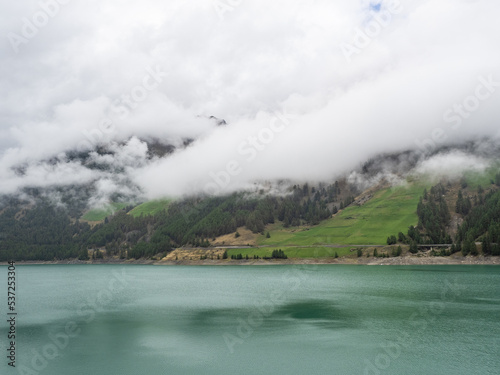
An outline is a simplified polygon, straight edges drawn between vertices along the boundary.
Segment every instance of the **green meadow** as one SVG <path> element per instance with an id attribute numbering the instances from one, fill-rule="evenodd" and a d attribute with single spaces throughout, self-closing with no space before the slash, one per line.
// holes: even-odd
<path id="1" fill-rule="evenodd" d="M 416 210 L 419 199 L 423 192 L 425 186 L 417 184 L 385 189 L 376 192 L 372 198 L 362 206 L 352 205 L 343 210 L 334 217 L 324 221 L 315 227 L 305 228 L 300 227 L 292 228 L 284 228 L 280 223 L 270 227 L 270 239 L 263 235 L 258 241 L 258 245 L 287 246 L 312 246 L 324 244 L 369 245 L 384 245 L 389 235 L 396 235 L 400 232 L 406 232 L 410 225 L 416 225 L 418 221 Z"/>
<path id="2" fill-rule="evenodd" d="M 94 209 L 90 210 L 87 212 L 82 216 L 82 220 L 89 221 L 102 221 L 108 216 L 119 210 L 120 210 L 126 207 L 128 205 L 125 203 L 112 203 L 107 206 L 107 207 L 100 209 Z"/>
<path id="3" fill-rule="evenodd" d="M 251 259 L 255 254 L 261 258 L 266 257 L 271 257 L 272 251 L 275 250 L 280 249 L 284 251 L 288 258 L 319 258 L 334 257 L 335 253 L 340 257 L 349 255 L 350 254 L 356 254 L 356 251 L 351 251 L 351 247 L 336 248 L 318 247 L 283 247 L 258 248 L 253 248 L 233 249 L 227 250 L 228 256 L 241 254 L 244 258 L 247 254 Z"/>
<path id="4" fill-rule="evenodd" d="M 149 201 L 141 204 L 132 209 L 132 210 L 128 213 L 134 217 L 153 215 L 160 213 L 162 211 L 167 209 L 172 200 L 165 199 L 159 200 Z"/>
<path id="5" fill-rule="evenodd" d="M 166 210 L 171 202 L 171 200 L 165 199 L 159 200 L 149 201 L 141 204 L 132 209 L 132 210 L 128 213 L 134 217 L 137 217 L 157 214 L 163 210 Z M 125 203 L 110 203 L 107 207 L 98 209 L 94 209 L 90 210 L 83 215 L 81 219 L 87 221 L 103 221 L 107 216 L 111 215 L 115 212 L 120 210 L 124 208 L 129 204 Z"/>
<path id="6" fill-rule="evenodd" d="M 463 173 L 469 188 L 476 189 L 480 185 L 486 189 L 490 185 L 495 182 L 495 175 L 499 172 L 500 166 L 499 162 L 489 167 L 484 171 L 467 171 Z"/>

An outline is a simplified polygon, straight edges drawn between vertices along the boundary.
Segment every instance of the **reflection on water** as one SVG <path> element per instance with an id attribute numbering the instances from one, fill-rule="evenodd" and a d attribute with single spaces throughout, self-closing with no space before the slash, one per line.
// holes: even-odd
<path id="1" fill-rule="evenodd" d="M 78 374 L 209 374 L 364 374 L 367 361 L 373 361 L 381 351 L 381 344 L 393 342 L 404 332 L 408 333 L 408 344 L 382 373 L 387 374 L 497 374 L 500 363 L 498 352 L 500 345 L 500 274 L 498 267 L 354 267 L 333 265 L 317 267 L 294 288 L 282 276 L 294 266 L 264 267 L 164 267 L 128 266 L 127 271 L 134 280 L 128 287 L 94 309 L 94 317 L 87 322 L 89 314 L 81 315 L 81 305 L 91 306 L 109 281 L 110 275 L 123 266 L 20 266 L 18 272 L 23 284 L 19 294 L 20 319 L 18 325 L 18 364 L 31 368 L 35 353 L 41 354 L 53 335 L 63 332 L 67 322 L 75 322 L 81 330 L 77 337 L 72 337 L 64 348 L 37 373 L 55 375 Z M 442 300 L 440 287 L 447 283 L 456 285 L 461 293 L 452 299 Z M 422 311 L 437 302 L 442 302 L 442 310 L 426 318 Z M 427 324 L 413 325 L 411 318 L 415 314 Z M 0 373 L 8 373 L 6 362 L 1 362 Z M 235 340 L 231 351 L 228 346 L 227 336 Z M 0 337 L 5 337 L 6 329 L 1 325 Z M 0 269 L 0 278 L 4 277 L 5 269 Z M 278 290 L 280 298 L 272 300 Z"/>

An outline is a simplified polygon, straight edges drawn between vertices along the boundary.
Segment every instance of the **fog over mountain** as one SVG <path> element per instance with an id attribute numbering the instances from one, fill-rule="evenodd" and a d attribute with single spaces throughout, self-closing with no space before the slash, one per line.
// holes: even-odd
<path id="1" fill-rule="evenodd" d="M 115 1 L 109 0 L 32 0 L 0 5 L 1 52 L 0 80 L 0 194 L 13 194 L 25 188 L 95 184 L 94 203 L 106 201 L 116 192 L 150 198 L 203 192 L 213 194 L 252 186 L 257 181 L 285 179 L 310 181 L 329 179 L 351 171 L 377 155 L 413 150 L 413 160 L 423 153 L 430 155 L 444 145 L 476 141 L 470 148 L 441 153 L 435 158 L 412 166 L 439 174 L 464 167 L 484 168 L 491 150 L 496 152 L 500 120 L 500 25 L 497 21 L 500 4 L 495 0 L 347 1 L 311 0 L 296 1 L 176 0 Z M 170 152 L 151 152 L 152 145 L 159 145 Z M 222 127 L 212 116 L 228 122 Z"/>

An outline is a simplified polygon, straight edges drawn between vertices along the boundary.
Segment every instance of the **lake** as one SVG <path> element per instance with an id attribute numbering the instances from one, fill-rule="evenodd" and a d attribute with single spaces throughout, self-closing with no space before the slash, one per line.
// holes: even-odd
<path id="1" fill-rule="evenodd" d="M 163 374 L 183 375 L 188 374 L 220 375 L 231 374 L 361 374 L 436 374 L 443 375 L 500 374 L 500 266 L 361 266 L 339 265 L 234 266 L 204 267 L 119 265 L 17 265 L 16 370 L 7 365 L 7 266 L 0 267 L 1 310 L 0 348 L 2 353 L 0 374 L 96 375 Z"/>

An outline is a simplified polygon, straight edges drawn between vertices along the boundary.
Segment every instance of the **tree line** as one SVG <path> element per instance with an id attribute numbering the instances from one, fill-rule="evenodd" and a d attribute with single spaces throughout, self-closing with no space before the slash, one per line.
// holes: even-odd
<path id="1" fill-rule="evenodd" d="M 343 208 L 355 201 L 349 188 L 343 183 L 336 182 L 332 184 L 318 184 L 320 186 L 294 185 L 285 196 L 255 195 L 239 193 L 218 197 L 192 197 L 173 202 L 168 209 L 157 214 L 136 217 L 127 214 L 134 206 L 129 206 L 109 217 L 103 222 L 92 227 L 87 222 L 81 221 L 74 217 L 77 213 L 81 216 L 81 207 L 73 205 L 62 208 L 57 206 L 37 192 L 36 204 L 27 207 L 28 203 L 16 200 L 5 200 L 0 208 L 0 261 L 14 260 L 53 260 L 73 258 L 88 259 L 90 249 L 104 249 L 108 256 L 118 256 L 122 258 L 150 258 L 158 254 L 165 254 L 175 247 L 186 246 L 207 247 L 216 237 L 235 232 L 238 227 L 245 227 L 255 233 L 264 233 L 265 226 L 279 220 L 286 227 L 304 225 L 316 225 L 338 211 L 338 206 Z M 101 256 L 96 252 L 93 256 Z"/>
<path id="2" fill-rule="evenodd" d="M 433 244 L 450 244 L 449 248 L 434 252 L 434 255 L 444 256 L 459 252 L 464 255 L 479 255 L 477 243 L 481 242 L 481 252 L 486 255 L 500 255 L 500 190 L 490 189 L 486 191 L 481 185 L 477 185 L 477 194 L 464 193 L 464 189 L 468 188 L 466 181 L 462 180 L 455 204 L 455 212 L 463 218 L 462 224 L 458 225 L 454 238 L 452 238 L 450 224 L 451 215 L 446 200 L 447 189 L 441 183 L 434 186 L 429 191 L 425 189 L 419 201 L 417 209 L 418 222 L 417 226 L 410 226 L 406 234 L 399 232 L 397 236 L 392 235 L 387 238 L 387 244 L 392 245 L 398 243 L 409 244 L 410 253 L 418 253 L 418 245 Z M 497 174 L 492 184 L 500 187 L 500 174 Z"/>

